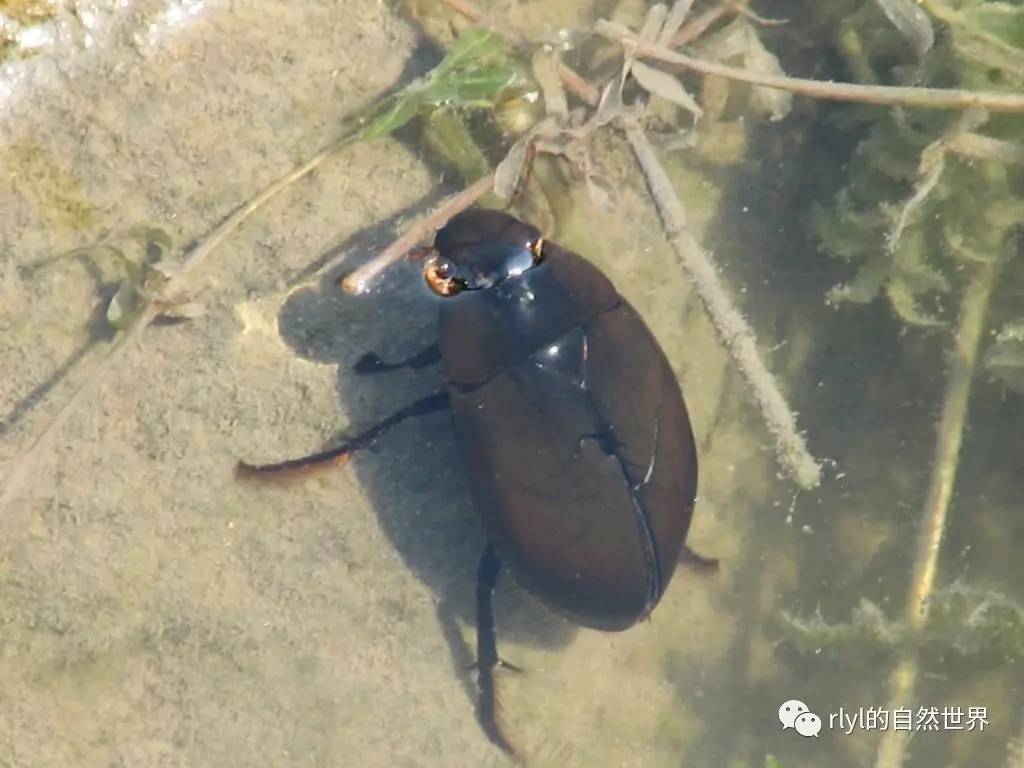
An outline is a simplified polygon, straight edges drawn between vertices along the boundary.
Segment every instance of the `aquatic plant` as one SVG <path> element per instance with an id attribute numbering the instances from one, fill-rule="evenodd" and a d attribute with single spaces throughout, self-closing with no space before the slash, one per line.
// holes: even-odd
<path id="1" fill-rule="evenodd" d="M 993 621 L 994 603 L 981 592 L 936 587 L 942 540 L 947 526 L 971 392 L 979 358 L 1011 387 L 1018 386 L 1021 367 L 1020 320 L 1010 319 L 986 352 L 984 330 L 1004 299 L 997 276 L 1013 278 L 1021 272 L 1020 228 L 1024 220 L 1021 165 L 1024 147 L 1013 142 L 1024 126 L 1017 115 L 995 116 L 977 106 L 957 115 L 911 113 L 898 108 L 881 115 L 858 112 L 844 116 L 853 125 L 869 120 L 866 137 L 857 146 L 846 183 L 831 207 L 819 207 L 814 218 L 825 252 L 850 262 L 853 276 L 828 294 L 829 302 L 867 304 L 882 295 L 903 325 L 929 333 L 952 349 L 931 474 L 902 621 L 890 623 L 877 606 L 863 601 L 846 626 L 827 625 L 819 619 L 788 621 L 806 637 L 828 637 L 835 643 L 866 634 L 876 643 L 903 645 L 890 676 L 889 701 L 902 702 L 912 698 L 918 676 L 918 651 L 941 636 L 946 644 L 962 650 L 983 645 L 990 634 L 1005 638 L 1010 625 L 1019 624 L 1019 611 L 1009 610 Z M 980 0 L 922 2 L 923 13 L 909 2 L 867 2 L 847 20 L 843 33 L 850 69 L 871 82 L 889 77 L 925 85 L 1018 89 L 1024 80 L 1024 6 Z M 884 733 L 876 761 L 877 768 L 894 768 L 902 764 L 906 747 L 903 734 Z M 964 611 L 967 597 L 980 601 L 969 608 L 972 621 L 949 621 Z M 942 36 L 931 34 L 932 19 L 944 25 Z"/>

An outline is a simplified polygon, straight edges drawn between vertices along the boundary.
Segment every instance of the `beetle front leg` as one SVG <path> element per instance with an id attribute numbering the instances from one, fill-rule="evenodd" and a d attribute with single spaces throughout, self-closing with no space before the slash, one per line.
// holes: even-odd
<path id="1" fill-rule="evenodd" d="M 497 699 L 494 674 L 495 667 L 502 666 L 518 671 L 516 667 L 501 661 L 497 653 L 492 597 L 502 563 L 492 545 L 488 543 L 482 555 L 477 571 L 477 680 L 479 693 L 478 706 L 478 719 L 485 733 L 493 743 L 514 759 L 518 759 L 517 753 L 502 731 L 497 719 Z"/>
<path id="2" fill-rule="evenodd" d="M 376 352 L 369 352 L 363 355 L 357 362 L 354 369 L 357 373 L 364 374 L 391 371 L 406 368 L 415 370 L 433 365 L 440 361 L 441 355 L 439 344 L 435 342 L 423 350 L 401 361 L 394 363 L 385 363 Z"/>
<path id="3" fill-rule="evenodd" d="M 264 465 L 254 465 L 239 461 L 236 467 L 236 476 L 242 479 L 257 479 L 286 480 L 304 476 L 322 469 L 343 467 L 355 452 L 368 447 L 380 436 L 393 427 L 411 417 L 423 416 L 437 411 L 447 409 L 449 405 L 449 397 L 447 392 L 441 392 L 418 400 L 404 407 L 350 440 L 346 440 L 338 447 L 300 458 Z"/>

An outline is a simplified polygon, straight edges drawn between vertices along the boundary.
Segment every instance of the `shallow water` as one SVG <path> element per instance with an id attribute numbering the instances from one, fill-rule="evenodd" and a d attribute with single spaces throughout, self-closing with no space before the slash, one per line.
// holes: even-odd
<path id="1" fill-rule="evenodd" d="M 312 452 L 438 386 L 437 373 L 356 378 L 351 366 L 368 349 L 394 359 L 417 351 L 433 332 L 435 304 L 412 265 L 398 265 L 368 297 L 342 294 L 332 280 L 298 281 L 309 264 L 342 254 L 344 270 L 362 262 L 457 184 L 409 141 L 389 139 L 354 146 L 272 201 L 198 267 L 189 282 L 206 314 L 185 324 L 151 327 L 56 435 L 0 521 L 0 766 L 177 765 L 498 766 L 508 761 L 486 741 L 473 717 L 474 573 L 483 540 L 445 415 L 401 426 L 345 469 L 287 487 L 242 487 L 232 477 L 236 460 L 271 461 Z M 504 580 L 496 599 L 500 651 L 527 673 L 500 677 L 502 713 L 508 732 L 536 766 L 761 766 L 774 754 L 783 766 L 873 766 L 879 731 L 825 728 L 817 739 L 800 737 L 778 723 L 779 704 L 801 698 L 819 715 L 886 705 L 892 647 L 857 637 L 817 643 L 792 629 L 785 616 L 845 623 L 865 598 L 895 621 L 902 615 L 946 381 L 945 336 L 903 330 L 882 302 L 834 310 L 822 298 L 849 271 L 819 253 L 808 223 L 809 202 L 829 200 L 852 146 L 822 116 L 800 104 L 787 121 L 760 125 L 726 122 L 704 134 L 705 150 L 673 153 L 668 165 L 700 239 L 714 254 L 817 454 L 832 461 L 821 489 L 802 493 L 782 474 L 759 412 L 667 245 L 629 151 L 613 135 L 597 141 L 601 167 L 615 190 L 613 215 L 600 214 L 577 189 L 558 220 L 557 238 L 599 264 L 648 321 L 680 376 L 701 456 L 700 497 L 688 543 L 722 562 L 713 576 L 681 569 L 650 621 L 619 635 L 577 630 Z M 110 336 L 102 314 L 116 287 L 116 270 L 72 259 L 35 271 L 33 263 L 131 226 L 162 226 L 180 245 L 198 237 L 269 182 L 332 141 L 344 117 L 437 61 L 411 18 L 377 1 L 287 3 L 122 1 L 69 3 L 28 37 L 33 49 L 0 67 L 0 402 L 0 477 L 4 477 L 99 359 Z M 937 584 L 969 584 L 974 609 L 996 592 L 1020 601 L 1021 396 L 977 376 Z M 1014 643 L 966 652 L 968 632 L 952 650 L 938 643 L 923 650 L 917 694 L 905 706 L 987 706 L 990 723 L 982 732 L 916 732 L 906 765 L 1021 766 L 1024 690 Z M 594 10 L 575 3 L 521 4 L 514 16 L 531 34 L 592 21 Z"/>

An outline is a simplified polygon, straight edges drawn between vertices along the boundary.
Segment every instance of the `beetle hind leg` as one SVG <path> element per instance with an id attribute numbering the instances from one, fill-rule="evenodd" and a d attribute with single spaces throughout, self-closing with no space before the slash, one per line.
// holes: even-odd
<path id="1" fill-rule="evenodd" d="M 498 719 L 498 705 L 494 673 L 495 667 L 504 667 L 517 671 L 522 670 L 501 660 L 497 653 L 492 597 L 502 563 L 492 545 L 488 544 L 482 555 L 477 572 L 477 648 L 478 719 L 489 740 L 515 760 L 519 759 L 518 753 L 504 734 Z"/>
<path id="2" fill-rule="evenodd" d="M 366 374 L 392 371 L 407 368 L 415 370 L 431 366 L 440 361 L 441 357 L 439 344 L 434 343 L 419 352 L 403 360 L 393 363 L 385 363 L 377 353 L 369 352 L 363 355 L 357 362 L 353 370 L 360 374 Z"/>
<path id="3" fill-rule="evenodd" d="M 251 479 L 284 480 L 299 479 L 320 470 L 331 468 L 339 469 L 345 466 L 356 449 L 351 444 L 346 442 L 336 448 L 320 452 L 303 457 L 265 465 L 255 465 L 240 461 L 236 465 L 235 474 L 238 479 L 247 480 Z"/>
<path id="4" fill-rule="evenodd" d="M 396 425 L 409 418 L 426 415 L 447 408 L 449 404 L 448 392 L 441 392 L 418 400 L 400 409 L 385 419 L 337 447 L 300 458 L 262 465 L 255 465 L 240 461 L 236 466 L 236 477 L 243 479 L 288 480 L 299 478 L 324 469 L 343 467 L 355 453 L 368 447 L 381 435 Z"/>
<path id="5" fill-rule="evenodd" d="M 709 557 L 700 555 L 684 544 L 680 557 L 680 562 L 694 570 L 701 572 L 714 572 L 718 570 L 719 566 L 719 558 Z"/>

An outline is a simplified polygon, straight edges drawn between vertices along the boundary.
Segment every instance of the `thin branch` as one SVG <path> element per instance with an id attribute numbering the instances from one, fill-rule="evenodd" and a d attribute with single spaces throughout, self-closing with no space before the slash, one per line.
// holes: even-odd
<path id="1" fill-rule="evenodd" d="M 591 107 L 597 107 L 600 101 L 600 90 L 576 72 L 561 61 L 558 61 L 559 74 L 566 88 Z"/>
<path id="2" fill-rule="evenodd" d="M 691 10 L 694 0 L 677 0 L 673 4 L 665 20 L 665 22 L 657 38 L 657 44 L 666 47 L 672 47 L 674 38 L 679 31 Z"/>
<path id="3" fill-rule="evenodd" d="M 272 198 L 289 186 L 312 172 L 339 151 L 360 138 L 359 130 L 347 134 L 316 154 L 305 163 L 282 176 L 267 186 L 255 196 L 231 213 L 193 248 L 186 253 L 181 268 L 175 278 L 179 279 L 199 264 L 227 237 L 235 231 L 254 213 Z"/>
<path id="4" fill-rule="evenodd" d="M 706 11 L 681 27 L 674 35 L 671 42 L 671 47 L 678 47 L 693 41 L 702 35 L 710 27 L 721 18 L 728 14 L 729 10 L 723 3 Z M 663 45 L 663 41 L 659 41 L 659 45 Z"/>
<path id="5" fill-rule="evenodd" d="M 376 257 L 346 277 L 341 283 L 342 288 L 349 293 L 356 294 L 364 293 L 369 289 L 369 284 L 391 265 L 406 256 L 412 249 L 429 235 L 441 227 L 453 216 L 469 207 L 494 188 L 494 173 L 490 172 L 463 191 L 449 198 L 431 213 L 410 228 Z"/>
<path id="6" fill-rule="evenodd" d="M 891 106 L 898 106 L 937 109 L 965 109 L 971 107 L 980 107 L 993 112 L 1024 112 L 1024 95 L 1018 94 L 931 88 L 880 86 L 830 82 L 780 76 L 703 61 L 645 41 L 623 25 L 606 20 L 598 20 L 595 30 L 606 38 L 630 45 L 630 54 L 640 58 L 648 58 L 680 66 L 703 74 L 716 75 L 732 80 L 786 91 L 816 98 Z"/>
<path id="7" fill-rule="evenodd" d="M 484 22 L 486 18 L 485 13 L 477 7 L 469 0 L 442 0 L 443 4 L 474 22 L 480 24 Z"/>
<path id="8" fill-rule="evenodd" d="M 775 380 L 760 357 L 754 333 L 740 312 L 735 308 L 711 260 L 699 245 L 689 230 L 685 210 L 643 130 L 637 124 L 626 124 L 625 133 L 646 179 L 663 223 L 667 238 L 681 263 L 690 276 L 705 306 L 722 341 L 753 391 L 775 440 L 779 460 L 800 487 L 810 490 L 821 483 L 821 467 L 808 451 L 804 438 L 797 429 L 795 418 Z"/>

